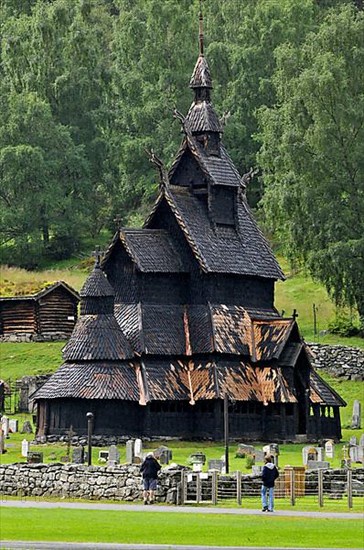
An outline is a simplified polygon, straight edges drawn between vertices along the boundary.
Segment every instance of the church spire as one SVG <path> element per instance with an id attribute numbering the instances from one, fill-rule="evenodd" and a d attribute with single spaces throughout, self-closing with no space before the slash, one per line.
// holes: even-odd
<path id="1" fill-rule="evenodd" d="M 200 4 L 199 21 L 199 52 L 200 56 L 203 56 L 204 54 L 204 44 L 203 25 L 203 21 L 202 4 L 202 0 L 200 0 Z"/>
<path id="2" fill-rule="evenodd" d="M 202 3 L 200 0 L 199 27 L 199 55 L 193 71 L 189 86 L 194 90 L 195 98 L 186 117 L 185 122 L 188 127 L 190 132 L 204 142 L 206 152 L 212 154 L 219 154 L 219 149 L 220 135 L 223 130 L 222 125 L 212 105 L 211 100 L 212 81 L 209 67 L 204 52 L 204 39 L 203 24 Z"/>

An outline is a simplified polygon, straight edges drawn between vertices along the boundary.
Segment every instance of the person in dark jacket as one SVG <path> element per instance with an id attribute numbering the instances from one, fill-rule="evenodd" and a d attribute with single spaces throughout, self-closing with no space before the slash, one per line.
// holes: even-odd
<path id="1" fill-rule="evenodd" d="M 157 488 L 157 483 L 158 473 L 161 468 L 160 464 L 155 458 L 153 453 L 148 453 L 141 466 L 141 471 L 143 478 L 143 499 L 145 505 L 154 503 L 154 498 L 155 492 Z"/>
<path id="2" fill-rule="evenodd" d="M 265 464 L 262 471 L 262 485 L 261 489 L 262 507 L 262 512 L 273 512 L 274 506 L 274 491 L 275 481 L 279 476 L 278 470 L 272 462 L 272 458 L 269 456 L 265 456 Z"/>

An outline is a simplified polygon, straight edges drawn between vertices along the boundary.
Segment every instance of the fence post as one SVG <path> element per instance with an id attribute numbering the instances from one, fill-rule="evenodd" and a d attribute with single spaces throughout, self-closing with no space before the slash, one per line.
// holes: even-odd
<path id="1" fill-rule="evenodd" d="M 242 501 L 241 494 L 242 496 L 241 485 L 241 471 L 236 471 L 236 475 L 237 493 L 237 503 L 240 507 Z"/>
<path id="2" fill-rule="evenodd" d="M 318 469 L 318 496 L 319 506 L 322 507 L 324 506 L 323 493 L 323 469 Z"/>
<path id="3" fill-rule="evenodd" d="M 349 469 L 347 471 L 347 490 L 348 502 L 348 506 L 350 509 L 353 508 L 353 496 L 352 477 L 352 471 L 353 470 Z"/>
<path id="4" fill-rule="evenodd" d="M 201 500 L 201 483 L 200 474 L 198 471 L 196 474 L 196 503 L 199 504 Z"/>
<path id="5" fill-rule="evenodd" d="M 290 487 L 290 502 L 293 507 L 295 504 L 295 472 L 293 468 L 290 471 L 289 469 Z"/>
<path id="6" fill-rule="evenodd" d="M 182 470 L 181 473 L 181 505 L 184 505 L 186 500 L 186 474 L 184 470 Z"/>
<path id="7" fill-rule="evenodd" d="M 217 472 L 216 470 L 212 472 L 212 504 L 215 505 L 217 504 Z"/>

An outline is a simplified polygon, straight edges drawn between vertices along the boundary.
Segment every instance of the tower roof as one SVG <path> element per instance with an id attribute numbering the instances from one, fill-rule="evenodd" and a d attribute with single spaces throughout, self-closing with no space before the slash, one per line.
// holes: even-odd
<path id="1" fill-rule="evenodd" d="M 209 66 L 206 59 L 203 54 L 200 54 L 195 65 L 192 76 L 191 75 L 190 86 L 192 88 L 204 88 L 213 89 L 212 82 Z"/>
<path id="2" fill-rule="evenodd" d="M 110 297 L 115 295 L 114 289 L 112 288 L 100 266 L 99 261 L 97 261 L 93 270 L 85 282 L 80 292 L 81 298 L 97 298 L 110 296 Z"/>

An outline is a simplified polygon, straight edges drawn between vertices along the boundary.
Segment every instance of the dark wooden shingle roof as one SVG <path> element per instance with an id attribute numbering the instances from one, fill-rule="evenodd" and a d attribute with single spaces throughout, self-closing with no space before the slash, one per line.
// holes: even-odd
<path id="1" fill-rule="evenodd" d="M 202 269 L 206 272 L 217 272 L 253 276 L 274 279 L 284 279 L 284 276 L 265 238 L 255 222 L 245 200 L 241 196 L 237 202 L 237 214 L 238 224 L 236 229 L 230 228 L 228 236 L 225 227 L 215 227 L 209 217 L 206 201 L 191 193 L 189 189 L 177 186 L 171 186 L 164 194 L 165 198 L 171 209 L 192 250 Z M 151 223 L 151 217 L 147 223 Z"/>
<path id="2" fill-rule="evenodd" d="M 139 401 L 140 393 L 134 367 L 132 363 L 114 363 L 106 362 L 96 362 L 76 363 L 68 362 L 62 365 L 57 371 L 36 393 L 36 399 L 78 398 L 85 399 L 120 399 L 134 401 Z"/>
<path id="3" fill-rule="evenodd" d="M 143 272 L 157 272 L 172 273 L 185 272 L 186 270 L 168 232 L 164 230 L 154 229 L 141 229 L 139 230 L 125 229 L 120 231 L 120 238 L 128 252 L 139 269 Z"/>
<path id="4" fill-rule="evenodd" d="M 133 357 L 133 352 L 129 343 L 120 328 L 114 316 L 109 314 L 102 314 L 100 315 L 81 315 L 77 322 L 70 338 L 63 350 L 63 359 L 69 361 L 93 361 L 121 360 Z"/>
<path id="5" fill-rule="evenodd" d="M 310 399 L 311 403 L 316 404 L 332 406 L 346 406 L 347 404 L 339 395 L 336 391 L 332 388 L 311 368 L 310 377 Z"/>

